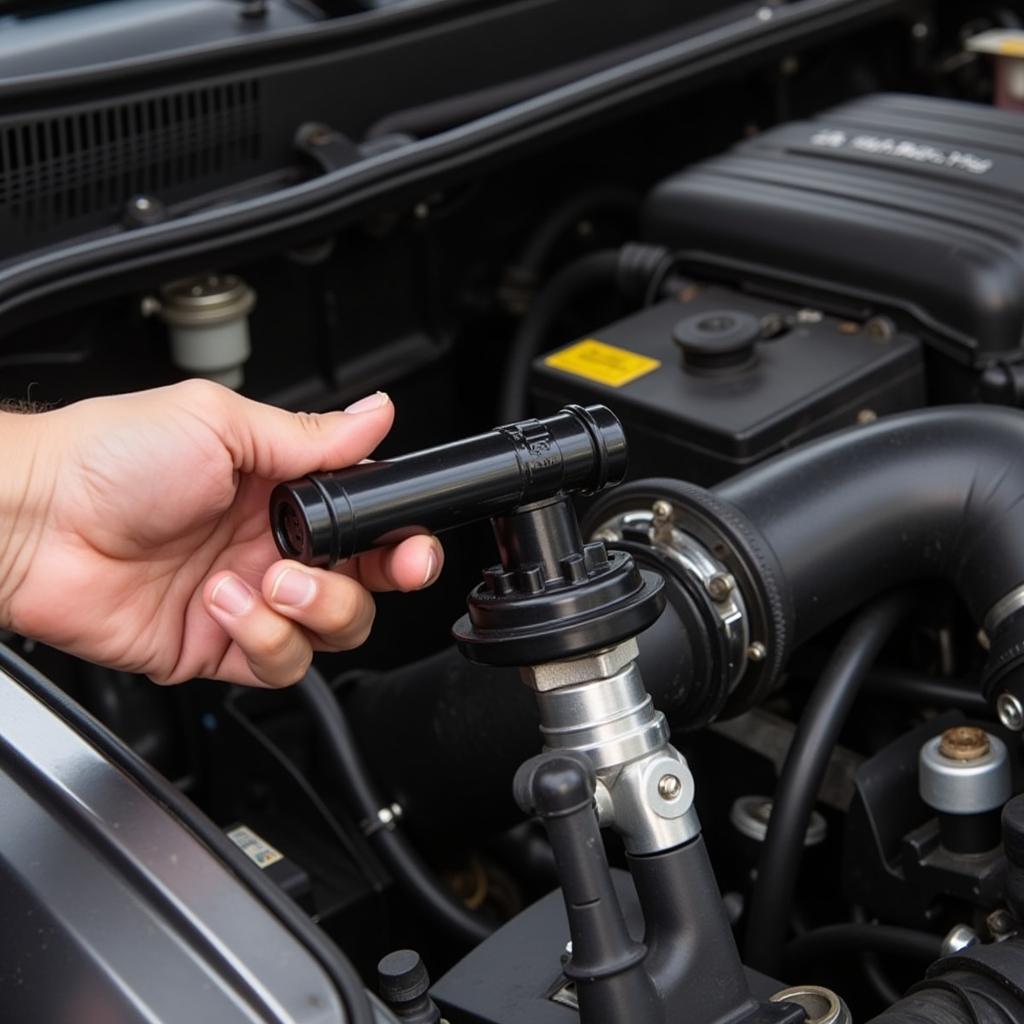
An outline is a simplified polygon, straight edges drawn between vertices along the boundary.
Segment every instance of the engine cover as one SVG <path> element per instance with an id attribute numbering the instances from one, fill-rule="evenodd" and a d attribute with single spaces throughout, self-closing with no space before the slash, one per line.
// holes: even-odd
<path id="1" fill-rule="evenodd" d="M 664 181 L 649 195 L 643 215 L 646 238 L 682 251 L 683 261 L 700 274 L 772 289 L 777 294 L 832 296 L 852 316 L 887 311 L 963 364 L 983 366 L 1002 359 L 1020 358 L 1024 310 L 1024 118 L 1019 114 L 965 102 L 882 93 L 856 100 L 804 121 L 781 125 Z"/>

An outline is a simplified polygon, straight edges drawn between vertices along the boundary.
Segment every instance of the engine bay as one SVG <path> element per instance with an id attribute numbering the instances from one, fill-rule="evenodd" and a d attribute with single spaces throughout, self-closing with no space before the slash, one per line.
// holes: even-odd
<path id="1" fill-rule="evenodd" d="M 461 1024 L 799 1024 L 1024 1021 L 1024 570 L 1024 90 L 1017 96 L 1024 11 L 1011 4 L 804 0 L 675 11 L 647 2 L 620 16 L 579 3 L 237 4 L 198 3 L 191 24 L 157 3 L 129 0 L 80 31 L 83 6 L 0 16 L 0 245 L 0 359 L 7 407 L 25 412 L 202 377 L 287 410 L 328 411 L 379 388 L 392 396 L 398 421 L 372 462 L 280 484 L 267 515 L 280 552 L 310 565 L 334 566 L 412 527 L 439 532 L 447 552 L 443 577 L 425 593 L 380 595 L 372 635 L 357 651 L 321 655 L 297 687 L 260 690 L 199 679 L 163 688 L 8 632 L 0 665 L 0 792 L 17 826 L 0 843 L 0 875 L 13 910 L 5 927 L 2 1020 L 391 1021 Z M 23 923 L 45 917 L 48 940 Z"/>

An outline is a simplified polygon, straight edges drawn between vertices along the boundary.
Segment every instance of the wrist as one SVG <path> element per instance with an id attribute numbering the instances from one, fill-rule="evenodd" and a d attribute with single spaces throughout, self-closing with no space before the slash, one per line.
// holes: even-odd
<path id="1" fill-rule="evenodd" d="M 3 468 L 0 474 L 0 626 L 18 631 L 16 608 L 17 600 L 41 545 L 55 480 L 52 470 L 52 452 L 43 439 L 50 429 L 49 414 L 4 412 L 0 412 L 0 454 Z"/>

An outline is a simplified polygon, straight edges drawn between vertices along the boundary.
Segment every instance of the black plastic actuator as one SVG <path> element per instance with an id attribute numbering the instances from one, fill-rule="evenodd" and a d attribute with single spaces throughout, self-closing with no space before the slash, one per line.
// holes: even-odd
<path id="1" fill-rule="evenodd" d="M 574 657 L 637 635 L 655 620 L 665 604 L 661 576 L 639 569 L 629 553 L 606 550 L 601 540 L 584 543 L 570 498 L 573 493 L 593 493 L 624 478 L 627 460 L 626 442 L 620 422 L 608 408 L 568 406 L 552 417 L 499 427 L 488 433 L 391 460 L 363 464 L 279 485 L 272 493 L 270 513 L 275 540 L 282 554 L 308 564 L 329 566 L 368 549 L 423 529 L 437 532 L 490 517 L 502 562 L 485 570 L 483 581 L 468 597 L 468 612 L 452 629 L 463 653 L 473 660 L 494 665 L 524 665 Z"/>
<path id="2" fill-rule="evenodd" d="M 620 423 L 607 407 L 568 406 L 552 417 L 501 426 L 487 433 L 393 459 L 356 465 L 336 472 L 318 473 L 276 486 L 271 497 L 271 522 L 277 546 L 283 555 L 313 565 L 329 566 L 418 530 L 436 532 L 508 513 L 527 504 L 574 492 L 593 493 L 622 480 L 626 469 L 626 440 Z"/>

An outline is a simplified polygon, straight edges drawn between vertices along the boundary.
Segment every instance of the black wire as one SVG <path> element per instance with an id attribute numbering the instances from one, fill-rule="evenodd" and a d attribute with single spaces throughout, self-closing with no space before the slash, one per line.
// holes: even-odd
<path id="1" fill-rule="evenodd" d="M 825 959 L 841 954 L 868 952 L 928 962 L 938 959 L 942 954 L 942 938 L 933 934 L 909 928 L 867 923 L 842 923 L 814 929 L 792 940 L 785 946 L 782 957 L 787 970 L 804 965 L 807 961 Z"/>
<path id="2" fill-rule="evenodd" d="M 528 390 L 530 366 L 533 359 L 542 349 L 556 317 L 572 300 L 582 293 L 603 286 L 608 287 L 614 283 L 619 268 L 619 255 L 617 250 L 600 250 L 584 256 L 559 271 L 545 288 L 537 294 L 529 311 L 520 324 L 512 341 L 503 372 L 500 414 L 500 423 L 512 423 L 528 416 Z"/>
<path id="3" fill-rule="evenodd" d="M 459 942 L 475 945 L 487 938 L 494 930 L 482 917 L 468 909 L 440 883 L 403 834 L 393 826 L 376 828 L 368 834 L 371 842 L 403 891 L 440 927 Z M 295 689 L 306 707 L 333 769 L 338 784 L 354 806 L 358 817 L 375 826 L 379 824 L 378 813 L 386 804 L 376 792 L 362 759 L 347 719 L 332 690 L 318 670 L 311 668 Z"/>
<path id="4" fill-rule="evenodd" d="M 367 992 L 353 966 L 325 933 L 313 923 L 295 902 L 257 867 L 202 811 L 84 709 L 5 645 L 0 645 L 0 666 L 86 739 L 193 833 L 288 929 L 319 963 L 334 984 L 344 1005 L 350 1024 L 372 1024 L 380 1019 L 380 1011 L 372 1009 Z"/>
<path id="5" fill-rule="evenodd" d="M 859 614 L 845 632 L 812 693 L 795 732 L 773 800 L 766 836 L 761 848 L 746 934 L 745 963 L 769 975 L 777 974 L 791 904 L 800 867 L 804 836 L 831 754 L 862 683 L 886 640 L 913 604 L 912 595 L 903 593 L 881 599 Z"/>

